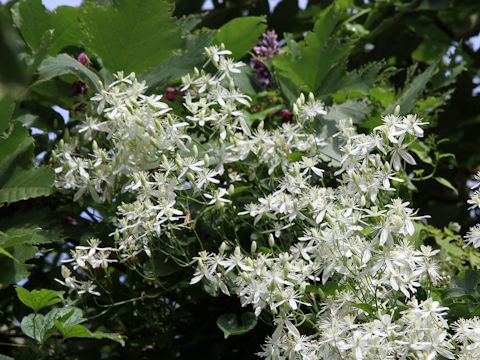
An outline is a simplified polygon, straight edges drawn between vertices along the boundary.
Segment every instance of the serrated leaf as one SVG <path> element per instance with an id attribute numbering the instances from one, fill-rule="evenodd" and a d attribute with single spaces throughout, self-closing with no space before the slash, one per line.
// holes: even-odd
<path id="1" fill-rule="evenodd" d="M 223 43 L 228 50 L 232 51 L 232 56 L 236 59 L 240 59 L 250 51 L 258 42 L 260 37 L 267 27 L 265 20 L 265 16 L 247 16 L 243 17 L 239 17 L 232 20 L 223 25 L 217 32 L 213 40 L 213 44 L 221 44 Z"/>
<path id="2" fill-rule="evenodd" d="M 435 180 L 442 185 L 452 190 L 455 194 L 456 195 L 458 195 L 458 191 L 447 179 L 440 177 L 434 177 Z"/>
<path id="3" fill-rule="evenodd" d="M 436 64 L 434 64 L 429 67 L 422 73 L 414 78 L 412 82 L 405 87 L 399 97 L 398 100 L 390 104 L 383 114 L 389 114 L 393 113 L 395 107 L 399 104 L 401 114 L 408 114 L 414 107 L 417 100 L 422 94 L 431 78 L 433 77 L 437 70 Z"/>
<path id="4" fill-rule="evenodd" d="M 343 66 L 334 66 L 325 78 L 320 88 L 315 92 L 315 96 L 319 96 L 336 92 L 341 90 L 347 93 L 353 93 L 368 94 L 369 90 L 377 80 L 378 76 L 384 65 L 380 62 L 373 62 L 359 69 L 348 72 L 346 70 Z"/>
<path id="5" fill-rule="evenodd" d="M 21 0 L 12 7 L 12 17 L 14 22 L 28 46 L 35 52 L 42 48 L 42 43 L 44 35 L 48 30 L 53 29 L 54 31 L 53 37 L 47 51 L 50 54 L 56 54 L 66 47 L 71 46 L 80 45 L 82 41 L 82 34 L 79 22 L 79 9 L 76 7 L 71 7 L 65 6 L 59 7 L 53 12 L 48 11 L 43 5 L 41 0 Z"/>
<path id="6" fill-rule="evenodd" d="M 241 319 L 239 320 L 237 315 L 232 313 L 220 315 L 217 319 L 217 326 L 223 331 L 225 339 L 232 335 L 240 335 L 245 333 L 253 329 L 256 325 L 257 321 L 257 317 L 251 312 L 246 312 L 241 315 Z"/>
<path id="7" fill-rule="evenodd" d="M 38 70 L 39 78 L 33 85 L 34 86 L 42 83 L 62 75 L 71 74 L 78 76 L 82 80 L 86 82 L 94 92 L 100 92 L 100 78 L 95 73 L 67 54 L 61 54 L 55 57 L 50 57 L 43 61 Z"/>
<path id="8" fill-rule="evenodd" d="M 63 298 L 59 294 L 59 292 L 51 290 L 45 289 L 35 290 L 29 291 L 22 287 L 16 287 L 15 289 L 18 297 L 20 301 L 35 312 L 37 312 L 41 309 L 58 303 L 63 301 Z"/>
<path id="9" fill-rule="evenodd" d="M 100 57 L 104 66 L 110 71 L 142 72 L 159 65 L 172 56 L 173 51 L 182 47 L 181 31 L 172 16 L 175 1 L 167 0 L 117 0 L 110 5 L 100 6 L 90 2 L 82 9 L 82 24 L 86 37 L 86 44 L 89 49 Z"/>
<path id="10" fill-rule="evenodd" d="M 298 48 L 300 55 L 299 59 L 292 54 L 281 55 L 274 58 L 273 63 L 282 76 L 288 78 L 305 91 L 309 91 L 317 93 L 324 84 L 324 81 L 331 70 L 336 66 L 343 65 L 351 48 L 351 43 L 341 43 L 331 36 L 339 17 L 334 5 L 331 5 L 320 14 L 312 32 L 308 33 L 303 44 Z"/>
<path id="11" fill-rule="evenodd" d="M 48 195 L 52 192 L 52 188 L 55 177 L 53 169 L 45 167 L 41 167 L 32 169 L 16 171 L 6 182 L 1 185 L 0 192 L 0 203 L 10 203 L 22 200 Z"/>

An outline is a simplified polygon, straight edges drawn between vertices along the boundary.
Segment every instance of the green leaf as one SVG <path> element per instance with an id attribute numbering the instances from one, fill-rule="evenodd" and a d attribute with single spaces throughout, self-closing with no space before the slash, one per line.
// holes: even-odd
<path id="1" fill-rule="evenodd" d="M 436 63 L 438 59 L 445 54 L 449 46 L 448 42 L 443 42 L 431 40 L 423 40 L 419 45 L 412 53 L 412 59 L 416 61 L 423 62 L 428 64 L 432 64 Z"/>
<path id="2" fill-rule="evenodd" d="M 82 34 L 79 22 L 79 8 L 65 6 L 59 7 L 53 12 L 48 11 L 43 5 L 41 0 L 21 0 L 12 7 L 12 17 L 14 22 L 28 46 L 34 51 L 45 51 L 45 40 L 44 35 L 48 30 L 53 29 L 53 37 L 49 42 L 50 44 L 46 50 L 50 54 L 57 54 L 64 48 L 68 46 L 80 46 L 82 42 Z"/>
<path id="3" fill-rule="evenodd" d="M 41 343 L 48 338 L 48 332 L 53 328 L 53 324 L 46 322 L 44 315 L 40 314 L 36 314 L 32 313 L 27 316 L 23 317 L 20 325 L 22 330 L 26 335 L 35 340 Z"/>
<path id="4" fill-rule="evenodd" d="M 421 74 L 414 78 L 412 82 L 404 88 L 401 94 L 396 102 L 390 104 L 390 106 L 385 110 L 384 114 L 392 114 L 396 105 L 400 105 L 400 110 L 401 114 L 408 114 L 414 107 L 417 100 L 421 95 L 425 89 L 427 84 L 437 71 L 436 63 L 429 67 Z"/>
<path id="5" fill-rule="evenodd" d="M 61 54 L 55 57 L 50 57 L 43 61 L 38 70 L 39 78 L 33 85 L 34 86 L 52 79 L 59 76 L 67 74 L 72 74 L 77 76 L 82 80 L 86 82 L 94 92 L 100 92 L 100 78 L 92 71 L 68 55 L 64 54 Z"/>
<path id="6" fill-rule="evenodd" d="M 103 339 L 107 339 L 118 342 L 123 346 L 125 345 L 124 339 L 119 334 L 109 333 L 105 333 L 101 331 L 92 332 L 84 326 L 80 324 L 70 325 L 66 326 L 60 321 L 54 321 L 55 325 L 62 334 L 65 339 L 72 338 L 82 338 Z"/>
<path id="7" fill-rule="evenodd" d="M 190 34 L 186 36 L 186 50 L 180 55 L 176 55 L 167 60 L 167 61 L 139 76 L 139 80 L 145 80 L 150 89 L 158 86 L 167 84 L 169 81 L 176 80 L 192 71 L 194 67 L 198 67 L 202 65 L 204 58 L 203 52 L 213 38 L 213 33 L 205 31 L 199 33 L 194 35 Z"/>
<path id="8" fill-rule="evenodd" d="M 14 99 L 11 95 L 7 94 L 4 95 L 4 96 L 0 98 L 0 133 L 1 133 L 8 129 L 10 122 L 12 116 L 15 108 L 15 103 Z"/>
<path id="9" fill-rule="evenodd" d="M 442 185 L 450 189 L 458 196 L 458 190 L 446 179 L 442 177 L 434 177 L 435 180 Z"/>
<path id="10" fill-rule="evenodd" d="M 430 150 L 430 149 L 427 145 L 422 142 L 418 141 L 416 141 L 410 145 L 409 149 L 417 155 L 420 159 L 422 161 L 429 164 L 433 164 L 433 161 L 429 154 Z"/>
<path id="11" fill-rule="evenodd" d="M 7 257 L 16 262 L 18 262 L 18 260 L 9 252 L 2 247 L 0 245 L 0 254 L 7 256 Z"/>
<path id="12" fill-rule="evenodd" d="M 223 331 L 225 339 L 232 335 L 240 335 L 245 333 L 251 330 L 256 326 L 257 320 L 256 316 L 251 312 L 247 312 L 242 314 L 239 323 L 237 315 L 232 313 L 224 314 L 220 315 L 217 319 L 217 326 Z"/>
<path id="13" fill-rule="evenodd" d="M 368 314 L 371 315 L 375 313 L 375 309 L 371 304 L 363 303 L 359 303 L 355 304 L 350 304 L 354 307 L 364 311 Z"/>
<path id="14" fill-rule="evenodd" d="M 60 293 L 56 291 L 46 289 L 36 290 L 29 291 L 22 287 L 16 287 L 15 289 L 18 297 L 20 301 L 28 307 L 32 309 L 36 313 L 41 309 L 58 303 L 63 301 L 63 298 L 59 295 Z"/>
<path id="15" fill-rule="evenodd" d="M 61 320 L 62 324 L 66 326 L 75 325 L 83 322 L 86 320 L 83 316 L 82 310 L 78 308 L 74 307 L 66 306 L 68 307 L 56 308 L 49 311 L 45 316 L 45 320 L 53 324 L 55 320 Z"/>
<path id="16" fill-rule="evenodd" d="M 224 44 L 226 49 L 232 51 L 232 56 L 236 59 L 240 59 L 250 51 L 258 42 L 260 37 L 267 27 L 265 20 L 265 16 L 246 16 L 236 18 L 223 25 L 217 32 L 213 41 L 214 44 Z"/>
<path id="17" fill-rule="evenodd" d="M 33 140 L 29 135 L 27 129 L 22 127 L 20 124 L 16 123 L 14 127 L 8 136 L 4 138 L 0 137 L 0 177 L 5 174 L 9 170 L 11 166 L 18 166 L 27 167 L 32 164 L 33 150 Z"/>
<path id="18" fill-rule="evenodd" d="M 55 175 L 53 169 L 45 167 L 39 167 L 26 170 L 17 171 L 5 182 L 1 185 L 0 192 L 0 203 L 10 203 L 31 198 L 49 195 L 52 191 L 52 186 L 55 179 Z"/>
<path id="19" fill-rule="evenodd" d="M 347 56 L 351 49 L 352 43 L 342 43 L 331 37 L 332 33 L 339 18 L 339 13 L 333 4 L 324 10 L 323 10 L 315 24 L 314 30 L 307 35 L 303 44 L 298 49 L 300 55 L 299 59 L 291 53 L 275 57 L 273 61 L 274 67 L 279 71 L 281 75 L 288 78 L 305 91 L 311 91 L 315 93 L 321 89 L 327 76 L 335 67 L 345 63 Z"/>
<path id="20" fill-rule="evenodd" d="M 15 360 L 14 358 L 6 355 L 0 354 L 0 360 Z"/>
<path id="21" fill-rule="evenodd" d="M 316 90 L 315 95 L 318 96 L 333 93 L 342 90 L 348 94 L 353 93 L 357 93 L 365 95 L 369 93 L 370 89 L 377 80 L 378 79 L 378 75 L 384 66 L 382 62 L 373 62 L 357 70 L 347 72 L 344 66 L 337 66 L 333 67 L 324 80 L 320 88 Z"/>
<path id="22" fill-rule="evenodd" d="M 28 130 L 22 127 L 19 123 L 15 123 L 15 125 L 7 137 L 0 137 L 0 203 L 13 202 L 26 199 L 51 194 L 54 178 L 54 173 L 52 169 L 48 168 L 33 168 L 33 139 L 28 135 Z"/>
<path id="23" fill-rule="evenodd" d="M 329 109 L 327 114 L 323 117 L 328 120 L 338 121 L 345 119 L 352 119 L 354 123 L 359 123 L 364 121 L 370 112 L 371 108 L 367 102 L 363 100 L 354 100 L 350 99 L 340 104 L 333 104 Z"/>
<path id="24" fill-rule="evenodd" d="M 174 1 L 168 0 L 118 0 L 109 5 L 99 6 L 90 1 L 82 10 L 82 23 L 86 36 L 87 47 L 101 58 L 103 65 L 112 72 L 120 71 L 131 72 L 142 72 L 159 65 L 172 56 L 173 51 L 182 47 L 181 31 L 172 17 L 174 6 Z"/>

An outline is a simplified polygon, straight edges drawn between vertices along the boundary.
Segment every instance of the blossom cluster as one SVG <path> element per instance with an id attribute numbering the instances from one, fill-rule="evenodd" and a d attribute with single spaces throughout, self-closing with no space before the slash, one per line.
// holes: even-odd
<path id="1" fill-rule="evenodd" d="M 88 242 L 88 246 L 76 246 L 74 250 L 71 251 L 71 258 L 66 260 L 62 260 L 62 263 L 73 263 L 73 270 L 89 271 L 90 270 L 100 268 L 106 269 L 110 263 L 117 262 L 117 260 L 109 258 L 110 254 L 117 250 L 111 247 L 100 247 L 101 242 L 97 239 L 92 238 Z M 94 295 L 99 296 L 99 292 L 95 290 L 97 286 L 93 282 L 92 280 L 79 280 L 74 276 L 72 276 L 72 271 L 63 264 L 61 272 L 64 280 L 54 279 L 58 282 L 80 295 L 87 293 Z"/>
<path id="2" fill-rule="evenodd" d="M 474 190 L 470 196 L 470 199 L 466 202 L 470 205 L 469 210 L 475 210 L 480 208 L 480 190 L 476 188 L 480 187 L 480 171 L 474 177 L 476 184 L 471 189 Z M 480 248 L 480 223 L 470 228 L 470 229 L 465 237 L 466 243 L 475 247 L 476 248 Z"/>
<path id="3" fill-rule="evenodd" d="M 436 259 L 438 250 L 415 243 L 416 226 L 429 216 L 421 216 L 400 196 L 399 187 L 410 185 L 405 166 L 417 164 L 409 148 L 423 137 L 423 121 L 413 114 L 400 115 L 398 108 L 369 134 L 358 133 L 351 119 L 338 120 L 334 136 L 327 135 L 329 109 L 312 94 L 301 94 L 293 106 L 292 119 L 278 123 L 252 119 L 250 105 L 253 100 L 236 86 L 235 77 L 245 65 L 230 58 L 231 52 L 220 46 L 205 48 L 206 64 L 181 79 L 182 109 L 172 109 L 159 95 L 147 95 L 147 85 L 137 80 L 135 75 L 116 74 L 116 80 L 91 99 L 96 105 L 94 113 L 86 117 L 55 150 L 57 187 L 74 193 L 75 200 L 89 199 L 99 203 L 108 202 L 116 205 L 113 237 L 121 261 L 136 260 L 160 250 L 173 258 L 172 248 L 182 249 L 187 237 L 197 238 L 203 248 L 194 259 L 196 268 L 191 284 L 202 282 L 211 292 L 238 296 L 242 305 L 252 307 L 257 316 L 264 314 L 273 317 L 274 332 L 267 338 L 259 355 L 269 359 L 399 359 L 436 357 L 472 359 L 478 355 L 478 319 L 463 320 L 450 324 L 444 319 L 448 310 L 419 289 L 437 284 L 444 278 Z M 77 270 L 108 266 L 110 248 L 99 248 L 95 241 L 87 248 L 77 247 L 70 261 Z M 204 250 L 198 224 L 202 221 L 209 222 L 222 240 L 218 252 Z M 96 293 L 90 283 L 80 283 L 65 266 L 62 284 L 78 291 Z M 329 161 L 332 147 L 341 155 L 337 163 Z M 477 206 L 478 200 L 474 194 L 470 204 Z M 192 259 L 185 255 L 184 264 L 191 264 Z M 470 243 L 480 242 L 470 235 Z"/>

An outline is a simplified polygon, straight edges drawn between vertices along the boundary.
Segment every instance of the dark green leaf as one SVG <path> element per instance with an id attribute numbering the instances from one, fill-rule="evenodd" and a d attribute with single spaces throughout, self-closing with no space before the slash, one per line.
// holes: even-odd
<path id="1" fill-rule="evenodd" d="M 225 339 L 232 335 L 240 335 L 245 333 L 251 330 L 256 326 L 257 320 L 256 315 L 250 312 L 246 312 L 241 315 L 241 319 L 239 320 L 237 315 L 232 313 L 220 315 L 217 319 L 217 326 L 223 331 Z"/>
<path id="2" fill-rule="evenodd" d="M 171 16 L 174 6 L 174 1 L 166 0 L 118 0 L 111 5 L 99 6 L 89 2 L 82 12 L 82 23 L 87 37 L 86 42 L 88 48 L 100 57 L 104 66 L 111 71 L 142 72 L 159 65 L 172 56 L 172 52 L 182 46 L 181 31 Z"/>
<path id="3" fill-rule="evenodd" d="M 169 81 L 176 80 L 192 71 L 194 67 L 200 67 L 204 61 L 204 48 L 211 42 L 213 35 L 211 32 L 203 31 L 201 33 L 193 35 L 186 35 L 186 49 L 184 53 L 180 55 L 175 55 L 160 65 L 139 76 L 140 79 L 145 81 L 150 88 L 154 88 L 158 86 L 167 84 Z"/>
<path id="4" fill-rule="evenodd" d="M 264 16 L 247 16 L 233 19 L 221 27 L 217 32 L 212 42 L 216 44 L 221 44 L 223 43 L 228 50 L 232 51 L 232 56 L 236 59 L 240 59 L 250 51 L 258 42 L 260 37 L 267 27 Z"/>
<path id="5" fill-rule="evenodd" d="M 15 103 L 14 99 L 11 95 L 5 94 L 4 96 L 0 98 L 0 133 L 1 133 L 8 129 L 13 112 L 15 107 Z"/>
<path id="6" fill-rule="evenodd" d="M 63 6 L 58 8 L 53 12 L 48 11 L 43 5 L 41 0 L 22 0 L 13 6 L 12 11 L 12 16 L 16 25 L 20 30 L 22 36 L 31 49 L 35 51 L 46 52 L 50 54 L 57 54 L 64 48 L 68 46 L 80 45 L 82 41 L 82 34 L 79 22 L 79 9 L 75 7 L 71 7 Z M 54 29 L 53 38 L 47 42 L 50 43 L 45 49 L 46 40 L 43 35 L 50 29 Z"/>
<path id="7" fill-rule="evenodd" d="M 434 177 L 435 180 L 442 185 L 450 189 L 457 195 L 458 195 L 458 191 L 447 179 L 440 177 Z"/>

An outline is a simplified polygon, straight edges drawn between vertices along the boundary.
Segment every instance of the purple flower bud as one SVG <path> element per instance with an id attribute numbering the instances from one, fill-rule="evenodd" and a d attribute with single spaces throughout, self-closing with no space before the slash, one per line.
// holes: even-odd
<path id="1" fill-rule="evenodd" d="M 261 61 L 256 59 L 252 59 L 250 63 L 251 67 L 256 71 L 257 77 L 257 78 L 260 82 L 261 83 L 266 86 L 270 84 L 271 80 L 271 74 L 267 67 Z"/>
<path id="2" fill-rule="evenodd" d="M 279 53 L 280 49 L 277 38 L 277 34 L 273 31 L 268 31 L 263 34 L 261 41 L 259 45 L 253 48 L 254 53 L 259 57 L 271 60 L 273 56 Z"/>
<path id="3" fill-rule="evenodd" d="M 89 88 L 88 84 L 82 81 L 78 81 L 74 83 L 73 84 L 73 90 L 75 95 L 82 95 L 86 94 L 89 90 Z"/>
<path id="4" fill-rule="evenodd" d="M 89 66 L 91 63 L 90 59 L 89 58 L 85 52 L 82 52 L 78 55 L 77 60 L 77 61 L 81 63 L 81 64 L 85 66 Z"/>

